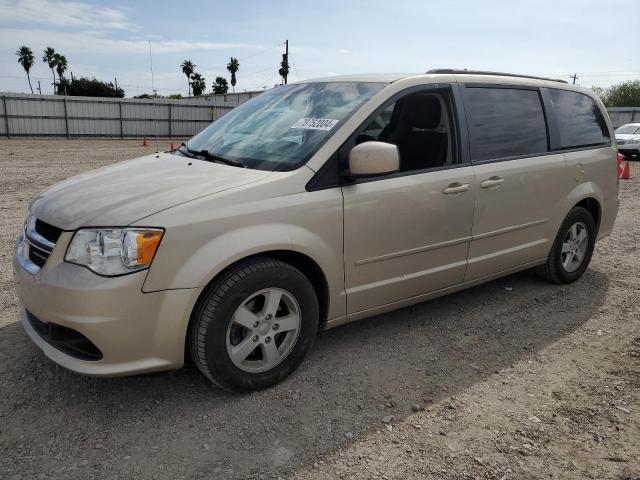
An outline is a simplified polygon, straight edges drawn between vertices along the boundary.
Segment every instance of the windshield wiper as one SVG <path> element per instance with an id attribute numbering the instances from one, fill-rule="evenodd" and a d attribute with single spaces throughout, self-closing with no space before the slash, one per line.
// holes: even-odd
<path id="1" fill-rule="evenodd" d="M 194 157 L 196 156 L 189 152 L 189 150 L 187 146 L 183 141 L 178 148 L 175 150 L 179 153 L 189 158 L 196 158 Z"/>
<path id="2" fill-rule="evenodd" d="M 207 160 L 225 164 L 228 165 L 241 168 L 248 168 L 245 164 L 232 160 L 223 157 L 218 155 L 213 154 L 206 150 L 195 151 L 190 149 L 185 145 L 186 151 L 193 156 L 197 156 L 202 157 Z"/>

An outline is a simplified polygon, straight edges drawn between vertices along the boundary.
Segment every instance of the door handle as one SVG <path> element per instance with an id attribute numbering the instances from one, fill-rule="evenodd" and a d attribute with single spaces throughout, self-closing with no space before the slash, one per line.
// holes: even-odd
<path id="1" fill-rule="evenodd" d="M 481 188 L 492 188 L 500 186 L 504 181 L 504 179 L 496 176 L 497 177 L 492 177 L 488 179 L 481 182 L 480 185 Z"/>
<path id="2" fill-rule="evenodd" d="M 451 184 L 447 187 L 443 189 L 443 193 L 446 194 L 455 194 L 464 192 L 470 190 L 470 184 L 462 184 L 457 182 Z"/>

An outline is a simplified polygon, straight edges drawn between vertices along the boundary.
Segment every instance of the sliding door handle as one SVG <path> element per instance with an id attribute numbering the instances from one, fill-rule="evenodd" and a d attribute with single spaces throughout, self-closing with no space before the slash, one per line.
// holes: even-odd
<path id="1" fill-rule="evenodd" d="M 446 194 L 450 194 L 448 195 L 460 193 L 470 190 L 471 185 L 469 184 L 462 184 L 457 182 L 451 184 L 447 187 L 443 189 L 443 193 Z"/>
<path id="2" fill-rule="evenodd" d="M 500 186 L 504 181 L 504 179 L 499 177 L 492 177 L 488 179 L 481 182 L 480 185 L 481 188 L 494 188 Z"/>

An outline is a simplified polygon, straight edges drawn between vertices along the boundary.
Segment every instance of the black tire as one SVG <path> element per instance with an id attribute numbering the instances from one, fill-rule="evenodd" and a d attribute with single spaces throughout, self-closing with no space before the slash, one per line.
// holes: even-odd
<path id="1" fill-rule="evenodd" d="M 212 283 L 203 294 L 192 316 L 188 338 L 190 355 L 197 368 L 209 379 L 222 389 L 239 393 L 262 389 L 280 382 L 297 368 L 311 348 L 317 333 L 319 321 L 319 311 L 317 298 L 313 287 L 305 275 L 289 264 L 267 257 L 251 259 L 234 267 Z M 257 373 L 244 371 L 233 363 L 227 349 L 227 334 L 234 312 L 244 301 L 256 292 L 270 288 L 283 289 L 290 293 L 299 304 L 301 318 L 300 327 L 292 349 L 281 362 L 270 370 Z"/>
<path id="2" fill-rule="evenodd" d="M 560 284 L 566 284 L 571 283 L 580 278 L 588 267 L 593 253 L 597 233 L 594 219 L 590 212 L 584 208 L 580 207 L 574 207 L 565 218 L 559 230 L 546 262 L 534 270 L 537 276 L 549 282 Z M 563 264 L 562 257 L 562 246 L 566 238 L 570 228 L 577 223 L 581 223 L 586 226 L 588 242 L 587 248 L 584 256 L 578 268 L 574 271 L 567 271 Z"/>

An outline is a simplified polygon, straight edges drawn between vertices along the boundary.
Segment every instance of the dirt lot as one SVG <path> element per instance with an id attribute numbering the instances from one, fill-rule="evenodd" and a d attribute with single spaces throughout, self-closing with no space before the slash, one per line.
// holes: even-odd
<path id="1" fill-rule="evenodd" d="M 546 284 L 523 272 L 464 292 L 323 333 L 301 370 L 273 389 L 241 397 L 215 390 L 192 366 L 173 372 L 119 379 L 91 379 L 67 372 L 46 359 L 16 323 L 18 309 L 11 278 L 12 247 L 31 197 L 46 186 L 80 172 L 155 150 L 130 141 L 0 140 L 0 479 L 70 478 L 74 479 L 285 478 L 481 479 L 584 478 L 640 479 L 640 185 L 637 164 L 633 165 L 635 179 L 621 183 L 622 208 L 613 235 L 599 243 L 591 267 L 579 282 L 565 287 Z"/>

